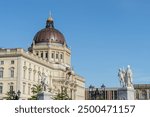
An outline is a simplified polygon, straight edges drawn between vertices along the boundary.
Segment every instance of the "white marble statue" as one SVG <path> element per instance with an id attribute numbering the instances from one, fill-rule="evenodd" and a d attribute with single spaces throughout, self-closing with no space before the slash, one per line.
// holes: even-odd
<path id="1" fill-rule="evenodd" d="M 126 77 L 127 87 L 133 87 L 132 78 L 132 71 L 130 67 L 130 65 L 127 66 L 126 75 L 125 74 Z"/>
<path id="2" fill-rule="evenodd" d="M 125 85 L 124 73 L 123 72 L 120 67 L 118 74 L 119 79 L 120 81 L 120 85 L 124 87 Z"/>
<path id="3" fill-rule="evenodd" d="M 124 70 L 119 69 L 118 76 L 120 81 L 120 85 L 123 87 L 133 87 L 132 78 L 132 71 L 130 67 L 130 65 L 128 65 L 126 70 L 122 69 Z"/>
<path id="4" fill-rule="evenodd" d="M 41 79 L 42 91 L 47 91 L 48 84 L 48 80 L 47 82 L 46 77 L 42 77 Z"/>

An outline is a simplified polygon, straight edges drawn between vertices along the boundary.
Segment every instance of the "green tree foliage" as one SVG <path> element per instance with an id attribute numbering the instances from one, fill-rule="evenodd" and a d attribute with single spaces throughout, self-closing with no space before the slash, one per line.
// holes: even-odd
<path id="1" fill-rule="evenodd" d="M 62 92 L 57 94 L 55 98 L 54 96 L 54 100 L 71 100 L 71 99 L 67 93 L 67 90 L 66 90 L 62 91 Z"/>
<path id="2" fill-rule="evenodd" d="M 37 100 L 38 99 L 38 95 L 41 91 L 42 93 L 42 86 L 38 84 L 37 85 L 33 85 L 33 87 L 31 88 L 33 95 L 32 94 L 31 98 L 28 99 L 30 100 Z"/>
<path id="3" fill-rule="evenodd" d="M 10 91 L 6 93 L 6 95 L 5 99 L 8 100 L 13 100 L 11 93 L 11 91 Z"/>
<path id="4" fill-rule="evenodd" d="M 6 93 L 6 97 L 4 97 L 4 99 L 9 100 L 19 100 L 19 98 L 16 94 L 15 91 L 10 91 Z"/>

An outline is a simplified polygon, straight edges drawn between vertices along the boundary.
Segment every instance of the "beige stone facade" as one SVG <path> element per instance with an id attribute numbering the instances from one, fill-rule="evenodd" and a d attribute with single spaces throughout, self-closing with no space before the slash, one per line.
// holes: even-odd
<path id="1" fill-rule="evenodd" d="M 70 97 L 75 100 L 81 100 L 85 99 L 85 79 L 82 77 L 76 74 L 72 68 L 70 58 L 71 60 L 71 52 L 66 43 L 65 41 L 62 45 L 62 40 L 60 40 L 60 42 L 55 41 L 55 42 L 50 41 L 46 42 L 42 42 L 35 40 L 34 39 L 30 48 L 29 46 L 29 51 L 26 51 L 21 48 L 9 49 L 0 49 L 0 99 L 3 99 L 6 95 L 6 94 L 10 89 L 15 91 L 16 93 L 19 89 L 21 92 L 21 99 L 26 99 L 30 98 L 32 94 L 31 89 L 32 88 L 34 84 L 38 84 L 41 80 L 44 76 L 45 77 L 48 85 L 48 90 L 55 95 L 56 94 L 62 90 L 62 88 L 67 88 L 67 91 Z M 45 29 L 47 30 L 47 26 Z"/>

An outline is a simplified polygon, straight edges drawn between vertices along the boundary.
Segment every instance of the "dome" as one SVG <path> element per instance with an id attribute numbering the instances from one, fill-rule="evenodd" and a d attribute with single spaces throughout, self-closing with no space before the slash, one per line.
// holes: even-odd
<path id="1" fill-rule="evenodd" d="M 34 38 L 35 39 L 33 39 L 35 44 L 40 43 L 56 43 L 64 45 L 66 43 L 65 40 L 65 39 L 62 33 L 58 30 L 54 28 L 53 18 L 52 20 L 52 18 L 48 18 L 46 23 L 46 27 L 38 32 L 36 34 Z"/>

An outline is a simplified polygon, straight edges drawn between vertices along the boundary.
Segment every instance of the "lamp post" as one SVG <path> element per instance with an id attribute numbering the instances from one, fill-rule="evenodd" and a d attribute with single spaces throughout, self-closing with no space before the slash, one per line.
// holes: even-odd
<path id="1" fill-rule="evenodd" d="M 90 99 L 94 100 L 93 99 L 95 98 L 94 93 L 94 86 L 90 85 L 89 88 L 89 95 Z"/>
<path id="2" fill-rule="evenodd" d="M 100 99 L 100 90 L 99 92 L 98 88 L 96 88 L 95 93 L 95 100 Z"/>
<path id="3" fill-rule="evenodd" d="M 103 92 L 103 98 L 105 101 L 105 90 L 106 86 L 103 84 L 102 83 L 101 88 Z"/>
<path id="4" fill-rule="evenodd" d="M 101 90 L 100 88 L 95 88 L 94 86 L 90 85 L 89 88 L 89 99 L 93 100 L 97 100 L 100 99 L 101 101 L 101 99 L 105 100 L 105 87 L 106 87 L 103 83 L 101 86 Z"/>

